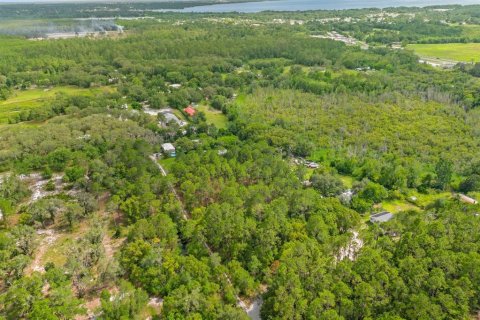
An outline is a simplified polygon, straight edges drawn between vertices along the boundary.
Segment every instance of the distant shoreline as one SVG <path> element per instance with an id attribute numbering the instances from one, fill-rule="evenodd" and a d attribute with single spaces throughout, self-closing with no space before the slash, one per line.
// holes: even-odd
<path id="1" fill-rule="evenodd" d="M 44 18 L 49 19 L 60 18 L 100 18 L 111 17 L 116 15 L 135 18 L 146 17 L 150 14 L 176 13 L 199 14 L 244 13 L 275 12 L 294 12 L 371 9 L 418 8 L 444 6 L 456 6 L 479 5 L 478 0 L 334 0 L 206 0 L 182 0 L 136 1 L 126 0 L 110 1 L 88 0 L 0 0 L 0 19 L 31 19 Z"/>

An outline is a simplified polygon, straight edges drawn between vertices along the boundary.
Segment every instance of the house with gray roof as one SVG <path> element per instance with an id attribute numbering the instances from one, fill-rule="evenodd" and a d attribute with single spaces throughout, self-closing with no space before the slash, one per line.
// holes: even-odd
<path id="1" fill-rule="evenodd" d="M 393 218 L 393 214 L 387 211 L 382 212 L 378 213 L 377 213 L 370 216 L 370 222 L 373 223 L 382 223 L 387 222 Z"/>

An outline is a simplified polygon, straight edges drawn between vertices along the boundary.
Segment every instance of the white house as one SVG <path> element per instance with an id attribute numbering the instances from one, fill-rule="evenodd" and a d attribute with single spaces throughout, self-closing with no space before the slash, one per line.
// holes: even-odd
<path id="1" fill-rule="evenodd" d="M 171 157 L 175 157 L 176 155 L 176 150 L 172 143 L 165 143 L 163 144 L 162 145 L 162 150 L 164 153 L 165 154 Z"/>

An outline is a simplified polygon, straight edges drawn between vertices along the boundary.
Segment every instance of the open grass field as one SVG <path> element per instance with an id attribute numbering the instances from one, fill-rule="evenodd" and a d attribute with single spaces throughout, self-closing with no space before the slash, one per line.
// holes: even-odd
<path id="1" fill-rule="evenodd" d="M 13 95 L 6 100 L 0 102 L 0 124 L 8 123 L 8 119 L 15 115 L 17 113 L 24 111 L 28 111 L 45 105 L 50 100 L 54 98 L 57 94 L 61 93 L 69 95 L 87 95 L 85 96 L 96 95 L 108 91 L 115 90 L 112 88 L 106 87 L 85 89 L 81 88 L 66 86 L 61 87 L 57 87 L 49 89 L 34 89 L 15 91 Z"/>
<path id="2" fill-rule="evenodd" d="M 200 111 L 204 112 L 206 116 L 207 123 L 215 125 L 218 129 L 226 129 L 228 120 L 226 116 L 220 111 L 213 109 L 206 105 L 200 105 L 196 108 Z"/>
<path id="3" fill-rule="evenodd" d="M 188 119 L 187 120 L 185 116 L 180 110 L 176 109 L 171 109 L 173 110 L 173 114 L 179 119 L 185 121 L 189 120 Z"/>
<path id="4" fill-rule="evenodd" d="M 72 244 L 75 240 L 72 235 L 62 234 L 53 242 L 51 246 L 46 249 L 44 255 L 40 258 L 41 265 L 45 265 L 50 262 L 57 266 L 63 266 L 67 260 L 68 249 Z"/>
<path id="5" fill-rule="evenodd" d="M 433 58 L 445 59 L 466 62 L 480 62 L 480 43 L 448 43 L 444 44 L 412 44 L 407 46 L 407 48 L 412 50 L 418 55 L 422 57 Z"/>
<path id="6" fill-rule="evenodd" d="M 353 185 L 354 181 L 355 183 L 355 178 L 351 176 L 341 175 L 340 174 L 340 179 L 343 183 L 344 185 L 347 189 L 351 189 Z"/>
<path id="7" fill-rule="evenodd" d="M 381 208 L 392 213 L 396 213 L 401 211 L 414 210 L 420 210 L 418 207 L 404 200 L 391 200 L 389 201 L 385 201 L 381 203 Z"/>
<path id="8" fill-rule="evenodd" d="M 422 211 L 427 206 L 433 203 L 437 200 L 443 199 L 447 200 L 452 198 L 452 193 L 448 192 L 443 192 L 424 194 L 419 193 L 415 191 L 411 190 L 411 195 L 418 199 L 413 203 L 412 203 L 405 199 L 389 200 L 382 201 L 380 204 L 376 205 L 376 210 L 379 211 L 383 211 L 383 210 L 395 213 L 402 211 L 413 210 Z"/>
<path id="9" fill-rule="evenodd" d="M 175 158 L 163 158 L 159 160 L 158 161 L 167 172 L 170 171 L 172 166 L 175 162 Z"/>

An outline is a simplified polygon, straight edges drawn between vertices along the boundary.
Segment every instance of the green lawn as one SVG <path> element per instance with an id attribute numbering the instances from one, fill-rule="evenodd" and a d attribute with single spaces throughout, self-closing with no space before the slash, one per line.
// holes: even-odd
<path id="1" fill-rule="evenodd" d="M 40 89 L 18 90 L 6 100 L 0 102 L 0 123 L 7 123 L 9 118 L 20 112 L 34 109 L 43 106 L 50 100 L 54 98 L 56 94 L 63 93 L 69 95 L 94 95 L 113 90 L 113 88 L 105 87 L 85 89 L 85 88 L 72 87 L 68 86 L 63 86 L 59 87 L 55 87 L 50 89 Z"/>
<path id="2" fill-rule="evenodd" d="M 218 129 L 225 129 L 227 126 L 228 120 L 226 116 L 220 111 L 216 110 L 212 108 L 207 105 L 200 105 L 196 108 L 200 111 L 204 112 L 206 116 L 207 123 L 215 125 Z"/>
<path id="3" fill-rule="evenodd" d="M 423 210 L 425 207 L 439 199 L 443 199 L 447 200 L 452 198 L 452 194 L 449 192 L 441 192 L 437 193 L 433 192 L 428 194 L 422 194 L 412 190 L 409 197 L 417 197 L 416 201 L 413 203 L 405 199 L 389 200 L 384 201 L 376 206 L 378 210 L 385 210 L 390 212 L 395 213 L 402 211 L 411 210 Z"/>
<path id="4" fill-rule="evenodd" d="M 167 172 L 167 174 L 169 170 L 170 172 L 171 167 L 174 163 L 175 162 L 175 158 L 163 158 L 159 160 L 158 161 Z"/>
<path id="5" fill-rule="evenodd" d="M 346 188 L 351 189 L 355 180 L 355 178 L 351 176 L 341 175 L 339 177 L 340 179 L 343 183 Z"/>
<path id="6" fill-rule="evenodd" d="M 421 209 L 405 200 L 391 200 L 389 201 L 385 201 L 381 203 L 381 205 L 382 209 L 390 212 L 395 213 L 402 211 L 413 210 L 419 210 Z"/>
<path id="7" fill-rule="evenodd" d="M 173 109 L 173 114 L 177 116 L 178 119 L 186 121 L 187 120 L 185 116 L 181 111 L 177 109 Z"/>
<path id="8" fill-rule="evenodd" d="M 441 192 L 439 193 L 431 193 L 427 194 L 415 193 L 414 196 L 418 198 L 417 199 L 416 203 L 418 206 L 423 208 L 439 199 L 450 199 L 453 195 L 449 192 Z"/>
<path id="9" fill-rule="evenodd" d="M 306 180 L 310 180 L 310 179 L 312 176 L 315 170 L 315 169 L 310 168 L 306 168 L 306 172 L 304 178 Z"/>
<path id="10" fill-rule="evenodd" d="M 354 177 L 350 176 L 342 175 L 338 175 L 338 177 L 342 182 L 346 189 L 351 189 L 353 185 L 354 182 L 356 181 Z M 315 171 L 315 169 L 310 168 L 306 168 L 306 172 L 304 178 L 304 180 L 310 180 L 310 179 Z M 295 168 L 296 166 L 292 167 Z"/>
<path id="11" fill-rule="evenodd" d="M 480 62 L 480 43 L 448 43 L 446 44 L 412 44 L 407 46 L 407 48 L 412 50 L 421 57 L 434 58 L 453 60 L 457 61 L 472 62 Z"/>
<path id="12" fill-rule="evenodd" d="M 235 102 L 239 105 L 243 105 L 245 103 L 246 99 L 246 94 L 242 93 L 240 93 L 235 100 Z"/>

